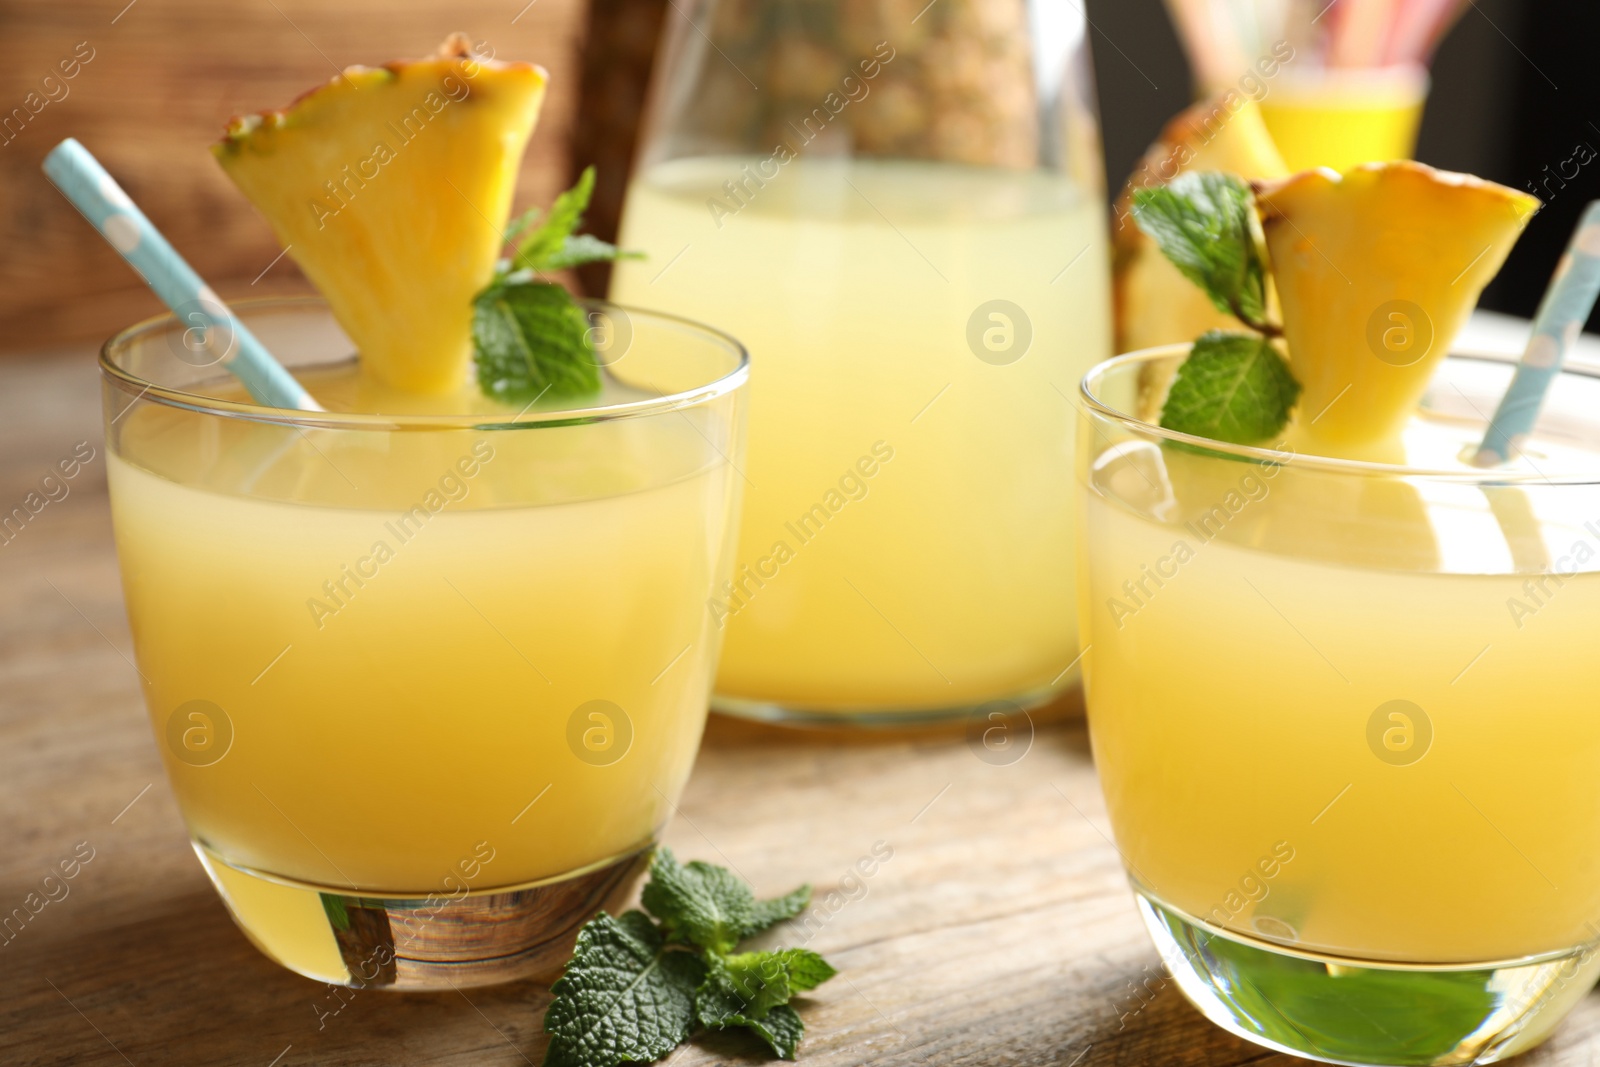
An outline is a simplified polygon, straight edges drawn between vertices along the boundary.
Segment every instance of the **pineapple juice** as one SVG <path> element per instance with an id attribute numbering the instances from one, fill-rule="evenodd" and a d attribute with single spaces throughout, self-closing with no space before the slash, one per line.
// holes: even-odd
<path id="1" fill-rule="evenodd" d="M 725 699 L 830 713 L 950 708 L 1067 685 L 1078 646 L 1073 612 L 1072 393 L 1080 374 L 1110 351 L 1103 205 L 1059 175 L 924 163 L 793 159 L 773 173 L 760 159 L 719 157 L 677 160 L 649 167 L 632 183 L 624 215 L 623 244 L 650 257 L 617 265 L 613 298 L 710 320 L 740 337 L 752 351 L 752 409 L 742 532 L 732 581 L 720 589 L 711 606 L 727 635 L 716 691 Z"/>
<path id="2" fill-rule="evenodd" d="M 1600 625 L 1600 491 L 1592 485 L 1485 486 L 1321 473 L 1298 465 L 1209 457 L 1151 441 L 1094 442 L 1083 486 L 1085 671 L 1094 752 L 1116 838 L 1138 892 L 1154 903 L 1237 938 L 1337 961 L 1380 961 L 1452 967 L 1571 953 L 1600 939 L 1600 859 L 1593 848 L 1600 801 L 1600 724 L 1590 695 L 1600 684 L 1592 637 Z M 1406 430 L 1402 459 L 1418 469 L 1470 472 L 1458 458 L 1475 447 L 1482 425 L 1419 415 Z M 1537 439 L 1526 447 L 1546 475 L 1600 470 L 1600 452 Z M 1581 958 L 1590 978 L 1600 959 Z"/>
<path id="3" fill-rule="evenodd" d="M 331 981 L 351 981 L 318 898 L 282 889 L 288 883 L 365 896 L 479 893 L 590 870 L 646 847 L 669 817 L 696 753 L 719 637 L 704 604 L 730 559 L 734 473 L 716 449 L 736 454 L 699 409 L 583 427 L 425 432 L 294 430 L 144 404 L 119 419 L 109 465 L 111 500 L 129 617 L 148 707 L 174 789 L 203 860 L 241 924 L 267 952 L 297 970 Z M 330 410 L 407 401 L 373 388 L 350 366 L 300 378 Z M 473 386 L 456 397 L 411 399 L 432 412 L 490 407 Z M 602 403 L 631 399 L 613 387 Z"/>

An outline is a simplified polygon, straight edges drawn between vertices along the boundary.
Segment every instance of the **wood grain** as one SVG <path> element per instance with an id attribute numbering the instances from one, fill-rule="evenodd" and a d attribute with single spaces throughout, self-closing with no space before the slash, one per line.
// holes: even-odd
<path id="1" fill-rule="evenodd" d="M 230 1064 L 285 1067 L 399 1064 L 523 1065 L 540 1062 L 546 989 L 531 982 L 445 995 L 359 991 L 319 1030 L 330 992 L 267 961 L 234 929 L 191 852 L 149 732 L 129 651 L 104 492 L 96 377 L 87 351 L 78 349 L 0 363 L 0 504 L 8 507 L 84 439 L 98 452 L 61 502 L 49 504 L 0 555 L 0 826 L 0 915 L 20 904 L 81 841 L 94 850 L 62 898 L 46 905 L 0 949 L 0 1063 L 29 1065 Z M 1010 767 L 977 760 L 961 731 L 859 736 L 780 732 L 715 718 L 667 840 L 682 855 L 731 865 L 767 894 L 810 880 L 818 886 L 809 942 L 842 969 L 802 1007 L 809 1030 L 801 1061 L 813 1065 L 1268 1065 L 1296 1063 L 1231 1037 L 1201 1018 L 1160 975 L 1158 960 L 1137 918 L 1112 844 L 1080 720 L 1042 721 L 1029 751 Z M 1581 1067 L 1600 1051 L 1600 998 L 1592 995 L 1525 1067 Z M 670 1064 L 757 1063 L 744 1038 L 720 1035 L 680 1049 Z M 849 873 L 876 846 L 893 854 L 863 881 Z M 776 936 L 798 944 L 806 929 L 792 927 Z"/>
<path id="2" fill-rule="evenodd" d="M 64 137 L 75 136 L 100 158 L 174 245 L 224 297 L 305 288 L 290 259 L 273 262 L 281 250 L 268 227 L 217 168 L 208 151 L 231 116 L 285 105 L 346 65 L 430 54 L 450 31 L 461 30 L 505 58 L 538 61 L 552 72 L 551 88 L 524 167 L 515 206 L 543 204 L 568 184 L 568 143 L 579 96 L 579 52 L 586 18 L 583 0 L 451 0 L 342 0 L 336 5 L 314 0 L 53 0 L 49 3 L 0 3 L 0 316 L 0 350 L 17 350 L 68 339 L 101 339 L 115 329 L 161 310 L 157 301 L 39 172 L 40 161 Z M 81 44 L 89 58 L 66 80 L 59 64 L 73 59 Z"/>

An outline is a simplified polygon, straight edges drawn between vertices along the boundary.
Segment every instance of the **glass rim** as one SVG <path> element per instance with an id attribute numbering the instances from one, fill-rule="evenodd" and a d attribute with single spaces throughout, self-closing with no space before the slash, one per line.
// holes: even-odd
<path id="1" fill-rule="evenodd" d="M 751 357 L 742 342 L 724 331 L 672 313 L 634 307 L 599 299 L 575 298 L 584 309 L 614 307 L 633 318 L 649 319 L 682 328 L 726 349 L 736 358 L 732 370 L 688 389 L 645 399 L 543 411 L 524 411 L 514 414 L 391 414 L 356 412 L 303 411 L 221 399 L 149 381 L 119 365 L 114 355 L 140 338 L 179 321 L 171 310 L 144 319 L 118 331 L 101 345 L 98 362 L 103 379 L 128 395 L 199 414 L 296 427 L 365 431 L 526 429 L 571 426 L 653 416 L 703 406 L 747 384 Z M 243 320 L 252 311 L 299 308 L 329 311 L 328 301 L 318 295 L 252 297 L 229 302 Z"/>
<path id="2" fill-rule="evenodd" d="M 1517 470 L 1500 467 L 1490 468 L 1445 469 L 1323 456 L 1295 451 L 1282 451 L 1258 445 L 1240 445 L 1164 428 L 1110 405 L 1095 394 L 1096 387 L 1112 372 L 1137 364 L 1145 364 L 1183 354 L 1192 343 L 1177 343 L 1147 348 L 1114 356 L 1091 367 L 1079 382 L 1079 403 L 1089 413 L 1119 424 L 1138 436 L 1163 440 L 1262 463 L 1337 474 L 1410 478 L 1481 486 L 1550 485 L 1600 485 L 1600 467 L 1591 473 L 1547 475 L 1534 470 Z M 1519 357 L 1503 353 L 1450 351 L 1444 360 L 1515 366 Z M 1600 381 L 1600 367 L 1570 358 L 1557 372 Z"/>

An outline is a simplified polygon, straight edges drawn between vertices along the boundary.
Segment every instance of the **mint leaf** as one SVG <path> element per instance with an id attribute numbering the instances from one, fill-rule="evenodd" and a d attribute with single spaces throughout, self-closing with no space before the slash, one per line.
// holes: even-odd
<path id="1" fill-rule="evenodd" d="M 743 934 L 748 936 L 766 929 L 779 922 L 794 918 L 801 914 L 809 904 L 813 888 L 807 884 L 781 897 L 769 900 L 757 901 L 753 908 L 750 921 Z"/>
<path id="2" fill-rule="evenodd" d="M 773 951 L 758 951 L 722 956 L 707 954 L 707 977 L 696 993 L 696 1013 L 703 1025 L 724 1027 L 734 1015 L 759 1020 L 776 1006 L 787 1003 L 795 993 L 808 991 L 837 974 L 836 970 L 816 953 L 801 948 Z"/>
<path id="3" fill-rule="evenodd" d="M 574 955 L 551 990 L 554 996 L 543 1023 L 551 1038 L 543 1067 L 609 1067 L 626 1062 L 657 1060 L 688 1038 L 694 1023 L 694 991 L 703 982 L 707 967 L 695 954 L 670 948 L 648 916 L 632 910 L 615 920 L 603 911 L 580 931 Z"/>
<path id="4" fill-rule="evenodd" d="M 787 973 L 789 986 L 795 992 L 809 991 L 837 974 L 837 970 L 818 954 L 807 949 L 785 949 L 774 953 L 781 961 Z"/>
<path id="5" fill-rule="evenodd" d="M 653 860 L 650 873 L 651 879 L 642 892 L 641 901 L 645 909 L 661 921 L 669 936 L 717 953 L 729 953 L 746 934 L 754 920 L 756 901 L 748 885 L 724 868 L 698 861 L 680 866 L 669 849 L 660 848 Z"/>
<path id="6" fill-rule="evenodd" d="M 607 261 L 623 258 L 642 258 L 642 254 L 619 251 L 614 245 L 589 235 L 574 235 L 582 223 L 593 192 L 596 172 L 592 166 L 585 169 L 574 186 L 558 196 L 541 222 L 537 209 L 530 210 L 508 227 L 507 238 L 517 242 L 517 250 L 512 262 L 513 269 L 540 272 L 562 269 L 590 262 Z"/>
<path id="7" fill-rule="evenodd" d="M 805 1025 L 789 1003 L 793 995 L 810 990 L 838 973 L 819 954 L 800 948 L 734 953 L 741 938 L 802 911 L 810 897 L 809 885 L 774 900 L 757 902 L 750 887 L 728 870 L 698 860 L 682 866 L 664 847 L 657 852 L 641 899 L 651 914 L 631 910 L 615 920 L 603 911 L 580 931 L 575 953 L 551 991 L 555 995 L 543 1022 L 551 1040 L 543 1067 L 615 1067 L 622 1062 L 650 1062 L 667 1054 L 699 1027 L 718 1029 L 745 1028 L 756 1034 L 781 1058 L 794 1059 Z"/>
<path id="8" fill-rule="evenodd" d="M 713 965 L 696 996 L 696 1015 L 700 1024 L 710 1029 L 723 1030 L 738 1028 L 749 1029 L 763 1039 L 781 1059 L 793 1060 L 805 1026 L 795 1010 L 786 1003 L 772 1004 L 758 1016 L 742 1008 L 740 995 L 733 990 L 730 979 Z"/>
<path id="9" fill-rule="evenodd" d="M 600 369 L 589 334 L 589 319 L 563 287 L 551 283 L 502 281 L 490 285 L 474 300 L 472 328 L 477 379 L 485 394 L 510 402 L 529 402 L 547 394 L 554 398 L 590 395 L 600 389 Z"/>
<path id="10" fill-rule="evenodd" d="M 477 379 L 485 394 L 510 402 L 530 402 L 547 395 L 554 399 L 591 395 L 599 391 L 601 379 L 587 316 L 564 289 L 552 283 L 533 280 L 537 274 L 593 262 L 640 257 L 590 235 L 575 235 L 592 195 L 595 169 L 588 167 L 575 186 L 557 197 L 547 216 L 533 208 L 507 226 L 506 239 L 518 246 L 511 261 L 502 261 L 491 283 L 474 298 L 472 331 Z"/>
<path id="11" fill-rule="evenodd" d="M 537 223 L 543 214 L 542 208 L 533 207 L 528 209 L 519 217 L 509 220 L 502 235 L 508 244 L 516 244 L 518 237 Z"/>
<path id="12" fill-rule="evenodd" d="M 524 215 L 515 225 L 515 232 L 520 237 L 513 264 L 516 269 L 544 270 L 549 257 L 561 249 L 567 238 L 582 224 L 582 217 L 591 199 L 594 183 L 594 167 L 585 168 L 575 186 L 557 196 L 543 221 L 533 212 Z"/>
<path id="13" fill-rule="evenodd" d="M 1215 172 L 1184 173 L 1166 185 L 1138 190 L 1134 196 L 1133 217 L 1140 228 L 1155 241 L 1164 255 L 1190 280 L 1203 289 L 1218 309 L 1257 329 L 1265 328 L 1265 273 L 1253 232 L 1253 195 L 1248 184 L 1235 176 Z"/>
<path id="14" fill-rule="evenodd" d="M 1301 389 L 1271 341 L 1259 336 L 1211 330 L 1196 340 L 1188 358 L 1179 368 L 1162 409 L 1160 425 L 1171 430 L 1232 443 L 1254 444 L 1278 434 L 1287 422 Z"/>
<path id="15" fill-rule="evenodd" d="M 802 1022 L 788 1002 L 795 993 L 810 990 L 837 972 L 818 955 L 807 950 L 795 949 L 772 952 L 753 952 L 721 957 L 709 954 L 706 978 L 696 993 L 696 1018 L 705 1027 L 721 1030 L 737 1027 L 748 1028 L 760 1036 L 781 1058 L 792 1059 L 805 1030 Z"/>
<path id="16" fill-rule="evenodd" d="M 773 1008 L 763 1019 L 746 1021 L 740 1024 L 759 1035 L 782 1060 L 795 1060 L 798 1046 L 804 1034 L 804 1024 L 796 1011 L 788 1005 L 782 1005 Z"/>
<path id="17" fill-rule="evenodd" d="M 614 245 L 591 235 L 581 234 L 567 237 L 560 248 L 546 257 L 538 269 L 544 271 L 564 269 L 592 262 L 607 262 L 622 259 L 644 259 L 644 253 L 621 250 Z"/>
<path id="18" fill-rule="evenodd" d="M 703 1025 L 720 1028 L 727 1026 L 734 1017 L 759 1019 L 774 1007 L 788 1002 L 793 992 L 786 966 L 771 952 L 751 952 L 724 956 L 710 955 L 707 961 L 707 976 L 696 992 L 696 1014 Z"/>

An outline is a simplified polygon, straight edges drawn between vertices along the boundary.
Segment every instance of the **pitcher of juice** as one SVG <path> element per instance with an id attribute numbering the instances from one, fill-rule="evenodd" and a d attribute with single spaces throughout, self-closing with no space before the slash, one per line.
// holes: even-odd
<path id="1" fill-rule="evenodd" d="M 781 722 L 901 723 L 1041 704 L 1076 684 L 1072 396 L 1083 371 L 1110 352 L 1108 271 L 1101 157 L 1083 10 L 1015 1 L 707 0 L 674 5 L 657 63 L 650 116 L 624 211 L 622 243 L 647 257 L 618 265 L 613 298 L 713 322 L 745 340 L 753 354 L 743 530 L 734 574 L 707 606 L 726 638 L 715 708 Z"/>

